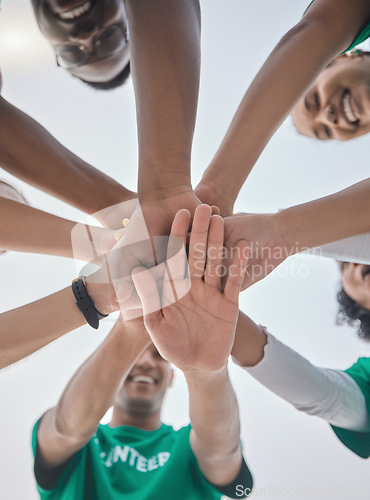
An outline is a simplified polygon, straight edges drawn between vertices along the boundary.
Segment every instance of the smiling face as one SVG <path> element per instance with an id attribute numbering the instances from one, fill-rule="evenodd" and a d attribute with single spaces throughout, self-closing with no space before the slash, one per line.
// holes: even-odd
<path id="1" fill-rule="evenodd" d="M 313 85 L 302 99 L 297 104 L 292 113 L 294 123 L 299 132 L 306 136 L 326 140 L 334 139 L 339 140 L 348 140 L 366 134 L 370 131 L 370 56 L 364 54 L 360 56 L 340 56 L 327 68 L 322 71 Z"/>
<path id="2" fill-rule="evenodd" d="M 127 16 L 123 0 L 32 0 L 33 8 L 40 30 L 54 48 L 59 63 L 73 75 L 88 82 L 108 82 L 120 74 L 129 63 L 130 55 L 129 44 L 127 40 Z"/>
<path id="3" fill-rule="evenodd" d="M 173 379 L 173 371 L 171 365 L 161 357 L 154 345 L 152 343 L 144 352 L 132 369 L 123 383 L 117 395 L 115 402 L 119 409 L 131 416 L 144 418 L 160 412 L 165 394 Z"/>
<path id="4" fill-rule="evenodd" d="M 340 262 L 340 269 L 343 289 L 347 294 L 351 298 L 361 306 L 361 307 L 370 311 L 370 265 L 349 263 L 347 262 Z"/>

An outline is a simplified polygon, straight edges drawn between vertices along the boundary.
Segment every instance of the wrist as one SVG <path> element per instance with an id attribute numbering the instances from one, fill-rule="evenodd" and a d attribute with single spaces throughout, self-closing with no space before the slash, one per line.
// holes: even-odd
<path id="1" fill-rule="evenodd" d="M 115 291 L 112 283 L 95 283 L 87 280 L 90 278 L 86 278 L 86 285 L 87 291 L 93 302 L 96 309 L 102 314 L 106 315 L 116 311 L 119 309 L 119 305 L 116 299 Z"/>
<path id="2" fill-rule="evenodd" d="M 140 353 L 144 350 L 151 344 L 151 340 L 147 331 L 143 325 L 139 326 L 134 326 L 130 325 L 130 322 L 124 322 L 121 315 L 111 333 L 117 343 L 117 347 L 118 349 L 121 345 L 126 351 L 131 348 L 134 353 Z"/>
<path id="3" fill-rule="evenodd" d="M 217 183 L 213 181 L 203 178 L 195 189 L 195 193 L 202 202 L 211 205 L 215 205 L 219 207 L 223 217 L 230 216 L 233 214 L 233 209 L 235 201 L 234 197 L 226 192 L 224 188 Z"/>
<path id="4" fill-rule="evenodd" d="M 175 173 L 171 174 L 165 174 L 158 172 L 155 176 L 153 175 L 149 180 L 141 181 L 141 183 L 139 178 L 138 193 L 139 201 L 142 203 L 146 201 L 157 201 L 169 198 L 193 191 L 190 179 L 190 175 L 180 174 Z"/>
<path id="5" fill-rule="evenodd" d="M 217 370 L 193 369 L 183 370 L 184 375 L 188 384 L 196 384 L 197 386 L 202 385 L 206 385 L 210 383 L 213 384 L 217 381 L 222 380 L 226 377 L 228 377 L 228 367 L 227 362 Z"/>
<path id="6" fill-rule="evenodd" d="M 297 244 L 297 232 L 293 230 L 291 226 L 289 217 L 287 217 L 286 210 L 282 210 L 278 212 L 273 214 L 266 214 L 265 216 L 270 226 L 270 231 L 274 246 L 279 247 L 290 252 L 286 255 L 292 255 L 298 253 Z"/>

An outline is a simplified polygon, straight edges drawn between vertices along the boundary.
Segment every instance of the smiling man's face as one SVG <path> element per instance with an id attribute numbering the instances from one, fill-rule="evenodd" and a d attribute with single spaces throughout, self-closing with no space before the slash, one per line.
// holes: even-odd
<path id="1" fill-rule="evenodd" d="M 109 82 L 124 70 L 129 63 L 130 52 L 127 34 L 127 15 L 123 0 L 32 0 L 33 8 L 40 30 L 54 48 L 58 63 L 73 75 L 87 82 Z"/>
<path id="2" fill-rule="evenodd" d="M 340 264 L 340 269 L 343 289 L 347 294 L 352 299 L 365 309 L 370 310 L 370 265 L 349 263 L 345 262 Z"/>
<path id="3" fill-rule="evenodd" d="M 131 416 L 144 417 L 148 417 L 156 412 L 160 412 L 164 397 L 167 390 L 171 385 L 173 377 L 173 370 L 169 362 L 162 358 L 152 343 L 145 351 L 133 367 L 118 392 L 115 403 L 120 409 Z"/>
<path id="4" fill-rule="evenodd" d="M 296 106 L 292 113 L 293 120 L 296 127 L 301 134 L 322 140 L 348 140 L 366 134 L 370 132 L 370 55 L 360 56 L 342 56 L 337 58 L 333 64 L 321 72 L 314 84 Z"/>

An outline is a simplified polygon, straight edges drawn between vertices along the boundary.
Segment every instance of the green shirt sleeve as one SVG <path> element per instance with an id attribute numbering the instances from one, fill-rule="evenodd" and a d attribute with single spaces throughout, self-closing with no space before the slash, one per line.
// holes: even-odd
<path id="1" fill-rule="evenodd" d="M 58 467 L 51 470 L 46 468 L 42 461 L 38 448 L 37 435 L 38 429 L 42 416 L 36 423 L 33 429 L 32 436 L 32 448 L 34 459 L 34 474 L 36 481 L 37 489 L 39 493 L 41 500 L 50 500 L 60 498 L 60 493 L 71 474 L 81 459 L 84 449 L 81 450 L 65 463 Z"/>
<path id="2" fill-rule="evenodd" d="M 332 426 L 333 431 L 344 445 L 359 456 L 363 458 L 368 458 L 370 455 L 370 421 L 369 424 L 368 432 L 360 432 L 352 431 Z M 368 419 L 370 415 L 370 358 L 360 358 L 352 367 L 344 371 L 347 373 L 353 378 L 360 388 L 365 398 L 368 415 Z"/>

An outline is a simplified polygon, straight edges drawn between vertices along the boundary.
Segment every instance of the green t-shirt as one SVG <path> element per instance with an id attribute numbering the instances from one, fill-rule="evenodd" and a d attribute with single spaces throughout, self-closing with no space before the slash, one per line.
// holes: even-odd
<path id="1" fill-rule="evenodd" d="M 170 500 L 178 499 L 191 500 L 220 500 L 223 494 L 205 479 L 199 468 L 189 442 L 190 425 L 177 431 L 171 427 L 163 424 L 158 430 L 148 431 L 126 426 L 111 428 L 106 425 L 100 425 L 96 433 L 89 443 L 76 454 L 58 473 L 58 478 L 52 489 L 46 490 L 37 485 L 42 500 Z M 32 444 L 34 455 L 36 454 L 38 421 L 33 430 Z M 35 470 L 36 481 L 43 482 L 38 469 L 36 455 Z M 244 486 L 252 488 L 252 481 L 249 470 L 244 466 L 249 475 L 249 483 Z"/>
<path id="2" fill-rule="evenodd" d="M 370 358 L 361 358 L 351 367 L 345 371 L 347 373 L 353 378 L 360 388 L 365 397 L 369 420 L 369 428 L 368 432 L 356 432 L 332 426 L 335 433 L 344 445 L 362 458 L 368 458 L 370 455 Z"/>

